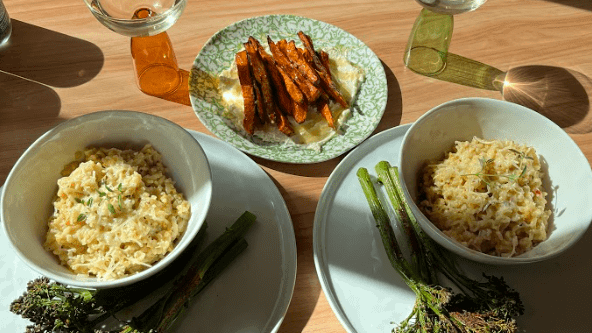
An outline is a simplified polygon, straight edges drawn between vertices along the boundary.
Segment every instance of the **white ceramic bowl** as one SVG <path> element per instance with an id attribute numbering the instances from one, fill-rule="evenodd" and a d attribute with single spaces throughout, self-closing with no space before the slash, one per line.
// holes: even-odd
<path id="1" fill-rule="evenodd" d="M 535 262 L 554 257 L 574 244 L 587 230 L 592 220 L 592 172 L 589 162 L 573 140 L 556 124 L 536 112 L 517 104 L 504 101 L 481 98 L 466 98 L 445 103 L 432 109 L 419 118 L 410 128 L 405 136 L 401 147 L 399 163 L 404 193 L 420 225 L 429 236 L 446 248 L 468 259 L 489 264 L 517 264 Z M 542 242 L 529 251 L 516 257 L 506 258 L 489 255 L 467 248 L 445 235 L 422 214 L 416 203 L 417 193 L 417 182 L 419 171 L 425 161 L 440 158 L 453 147 L 455 141 L 470 141 L 474 136 L 488 140 L 495 139 L 506 139 L 534 147 L 541 160 L 542 168 L 545 175 L 543 185 L 547 191 L 548 208 L 552 210 L 550 233 L 548 239 Z"/>
<path id="2" fill-rule="evenodd" d="M 92 288 L 106 288 L 122 286 L 139 281 L 161 270 L 175 259 L 191 242 L 203 224 L 210 205 L 212 192 L 211 171 L 207 159 L 201 146 L 189 133 L 179 126 L 165 119 L 144 113 L 128 111 L 100 111 L 66 121 L 44 134 L 31 145 L 18 160 L 6 179 L 0 198 L 0 216 L 7 235 L 19 257 L 35 270 L 41 274 L 64 284 Z M 123 148 L 131 147 L 140 148 L 148 142 L 163 155 L 163 163 L 169 172 L 168 176 L 174 180 L 177 188 L 191 204 L 191 217 L 186 231 L 172 252 L 148 269 L 130 276 L 112 281 L 100 281 L 95 278 L 84 278 L 78 277 L 60 263 L 57 257 L 43 248 L 48 220 L 53 211 L 52 201 L 57 190 L 57 181 L 64 166 L 74 159 L 74 154 L 90 145 Z"/>

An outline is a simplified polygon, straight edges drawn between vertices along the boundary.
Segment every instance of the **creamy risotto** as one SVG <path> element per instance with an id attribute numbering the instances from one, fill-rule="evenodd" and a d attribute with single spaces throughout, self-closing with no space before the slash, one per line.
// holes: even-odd
<path id="1" fill-rule="evenodd" d="M 146 145 L 140 151 L 98 148 L 91 148 L 77 154 L 75 161 L 65 167 L 58 182 L 57 197 L 53 204 L 54 212 L 49 220 L 45 248 L 58 256 L 62 264 L 82 276 L 93 276 L 103 280 L 118 279 L 146 269 L 161 259 L 171 251 L 186 229 L 190 214 L 190 203 L 175 189 L 173 180 L 166 176 L 161 156 L 151 145 Z"/>
<path id="2" fill-rule="evenodd" d="M 540 162 L 534 148 L 517 144 L 511 141 L 490 141 L 474 138 L 469 142 L 456 142 L 453 151 L 447 154 L 445 159 L 428 163 L 423 170 L 419 184 L 420 199 L 420 208 L 433 223 L 447 235 L 468 247 L 487 254 L 506 257 L 516 256 L 529 250 L 534 246 L 547 238 L 548 221 L 552 211 L 545 209 L 547 194 L 542 185 L 542 175 Z"/>

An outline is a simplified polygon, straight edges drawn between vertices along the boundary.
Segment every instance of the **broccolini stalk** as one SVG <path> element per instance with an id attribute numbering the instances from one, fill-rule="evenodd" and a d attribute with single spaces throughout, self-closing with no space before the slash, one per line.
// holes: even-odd
<path id="1" fill-rule="evenodd" d="M 393 173 L 389 163 L 385 161 L 380 161 L 375 167 L 378 177 L 379 182 L 384 185 L 388 196 L 395 211 L 401 225 L 410 243 L 412 252 L 417 253 L 422 253 L 427 251 L 425 242 L 420 242 L 417 236 L 413 230 L 417 224 L 415 218 L 411 212 L 407 210 L 408 206 L 404 204 L 403 199 L 398 195 L 394 179 L 398 179 L 398 176 Z M 412 259 L 414 265 L 425 282 L 430 283 L 435 283 L 437 279 L 435 270 L 431 269 L 432 263 L 429 257 L 413 256 Z"/>
<path id="2" fill-rule="evenodd" d="M 486 281 L 480 282 L 472 279 L 463 274 L 455 261 L 448 255 L 445 250 L 438 245 L 429 237 L 423 231 L 415 218 L 411 218 L 410 221 L 414 228 L 416 236 L 422 239 L 422 243 L 426 245 L 430 260 L 437 263 L 438 270 L 457 286 L 463 293 L 471 295 L 474 300 L 481 300 L 484 302 L 479 303 L 480 311 L 491 311 L 506 318 L 509 318 L 523 314 L 524 309 L 518 293 L 510 288 L 503 279 L 483 274 Z M 390 179 L 393 181 L 394 189 L 394 194 L 399 197 L 409 216 L 413 216 L 410 208 L 402 194 L 402 188 L 398 168 L 393 166 L 389 168 Z"/>
<path id="3" fill-rule="evenodd" d="M 396 255 L 388 255 L 391 263 L 416 295 L 416 302 L 412 312 L 393 332 L 404 333 L 418 332 L 507 333 L 516 332 L 517 328 L 512 316 L 522 314 L 522 304 L 517 293 L 509 288 L 501 278 L 486 276 L 488 282 L 478 282 L 463 275 L 454 260 L 421 230 L 402 194 L 397 168 L 383 161 L 376 166 L 380 181 L 385 187 L 388 196 L 392 203 L 399 223 L 403 226 L 403 236 L 409 238 L 413 259 L 412 265 L 401 263 L 400 248 L 396 250 L 383 240 L 396 240 L 388 215 L 381 205 L 366 168 L 359 168 L 357 175 L 378 225 L 384 225 L 384 228 L 379 228 L 386 252 L 396 251 Z M 441 273 L 459 286 L 462 292 L 455 295 L 450 289 L 441 286 L 437 273 Z M 384 231 L 392 235 L 383 235 Z"/>
<path id="4" fill-rule="evenodd" d="M 447 302 L 450 298 L 446 290 L 442 288 L 429 288 L 421 279 L 417 271 L 417 267 L 411 266 L 403 256 L 397 241 L 388 215 L 379 200 L 375 189 L 369 174 L 366 168 L 359 168 L 357 174 L 359 181 L 367 199 L 372 213 L 374 217 L 386 251 L 392 266 L 396 269 L 403 279 L 406 284 L 412 289 L 418 298 L 416 305 L 423 309 L 423 311 L 415 314 L 418 320 L 427 323 L 432 321 L 429 315 L 423 315 L 429 308 L 435 316 L 440 317 L 445 316 L 445 310 L 442 306 L 442 302 Z"/>
<path id="5" fill-rule="evenodd" d="M 379 200 L 367 169 L 365 168 L 361 168 L 357 170 L 357 175 L 370 207 L 383 243 L 390 261 L 394 268 L 402 274 L 404 278 L 412 278 L 414 271 L 413 269 L 404 258 L 404 257 L 392 229 L 390 218 Z"/>
<path id="6" fill-rule="evenodd" d="M 27 332 L 35 332 L 48 333 L 52 332 L 101 333 L 165 333 L 181 314 L 192 297 L 198 294 L 210 282 L 216 277 L 248 246 L 243 237 L 255 221 L 256 216 L 246 211 L 237 221 L 207 247 L 194 259 L 190 260 L 189 268 L 181 270 L 174 267 L 182 276 L 169 291 L 131 323 L 115 331 L 102 331 L 94 328 L 108 317 L 147 296 L 144 290 L 155 289 L 150 286 L 162 284 L 164 277 L 168 280 L 171 273 L 169 269 L 158 274 L 147 281 L 121 288 L 102 290 L 92 290 L 68 287 L 45 278 L 40 278 L 30 282 L 25 293 L 11 304 L 10 311 L 32 321 L 34 325 L 27 327 Z M 204 225 L 188 249 L 179 259 L 192 255 L 192 251 L 204 241 L 206 225 Z M 172 265 L 187 265 L 187 260 L 177 260 Z"/>
<path id="7" fill-rule="evenodd" d="M 255 221 L 256 216 L 249 212 L 244 212 L 232 226 L 226 229 L 226 231 L 203 250 L 195 261 L 199 264 L 192 267 L 179 283 L 164 297 L 155 304 L 148 310 L 135 320 L 134 327 L 138 326 L 141 328 L 152 328 L 157 332 L 166 332 L 170 328 L 177 317 L 184 311 L 191 297 L 195 295 L 195 290 L 201 290 L 200 285 L 206 273 L 219 258 L 238 241 L 242 238 Z"/>

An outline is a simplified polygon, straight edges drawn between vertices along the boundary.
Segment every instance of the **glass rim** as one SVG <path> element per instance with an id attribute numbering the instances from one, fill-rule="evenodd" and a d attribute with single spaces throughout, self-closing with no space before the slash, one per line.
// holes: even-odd
<path id="1" fill-rule="evenodd" d="M 96 10 L 92 5 L 93 0 L 83 0 L 93 15 L 98 16 L 106 20 L 117 23 L 130 24 L 137 24 L 142 23 L 162 20 L 163 18 L 167 18 L 169 13 L 174 12 L 178 10 L 186 5 L 187 0 L 178 0 L 174 5 L 163 12 L 159 13 L 155 16 L 151 16 L 146 18 L 130 19 L 117 18 L 110 16 L 106 15 L 101 12 Z"/>

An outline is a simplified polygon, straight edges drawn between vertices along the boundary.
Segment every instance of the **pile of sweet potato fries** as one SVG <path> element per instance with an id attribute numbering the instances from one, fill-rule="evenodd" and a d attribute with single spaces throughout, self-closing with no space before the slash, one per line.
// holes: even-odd
<path id="1" fill-rule="evenodd" d="M 296 47 L 295 42 L 283 39 L 275 43 L 268 35 L 267 40 L 271 55 L 264 49 L 258 40 L 251 36 L 244 45 L 245 49 L 236 54 L 236 62 L 244 103 L 244 114 L 243 127 L 247 133 L 253 134 L 256 127 L 268 123 L 275 124 L 280 131 L 287 135 L 293 135 L 293 130 L 286 117 L 291 116 L 299 124 L 306 120 L 309 105 L 314 105 L 326 120 L 329 126 L 336 127 L 329 105 L 330 98 L 346 109 L 348 104 L 338 90 L 331 75 L 328 54 L 322 50 L 315 51 L 311 38 L 300 30 L 298 37 L 302 42 L 303 48 Z"/>

